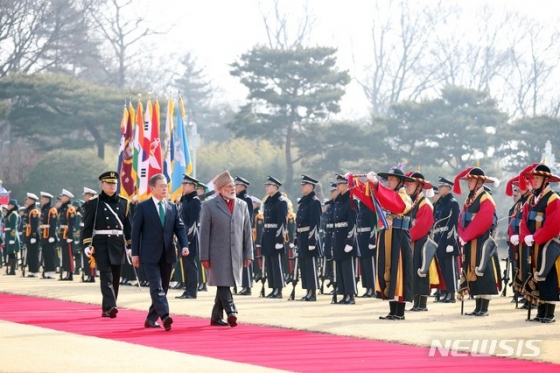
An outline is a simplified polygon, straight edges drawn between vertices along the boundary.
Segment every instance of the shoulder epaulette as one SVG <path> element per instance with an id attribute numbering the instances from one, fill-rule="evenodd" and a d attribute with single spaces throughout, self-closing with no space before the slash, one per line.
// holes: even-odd
<path id="1" fill-rule="evenodd" d="M 29 215 L 32 217 L 36 217 L 40 216 L 40 213 L 38 209 L 33 209 L 31 210 Z"/>
<path id="2" fill-rule="evenodd" d="M 282 195 L 280 195 L 278 199 L 278 200 L 286 202 L 288 202 L 288 199 Z"/>
<path id="3" fill-rule="evenodd" d="M 99 197 L 97 196 L 99 195 L 97 195 L 90 197 L 91 198 L 87 201 L 89 202 Z"/>

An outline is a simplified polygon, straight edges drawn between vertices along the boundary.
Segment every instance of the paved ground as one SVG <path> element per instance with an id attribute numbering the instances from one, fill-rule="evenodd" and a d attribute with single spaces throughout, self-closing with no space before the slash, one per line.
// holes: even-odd
<path id="1" fill-rule="evenodd" d="M 432 341 L 484 339 L 501 341 L 510 340 L 540 340 L 534 344 L 540 348 L 539 356 L 530 358 L 539 361 L 560 363 L 558 332 L 560 323 L 544 324 L 525 321 L 527 311 L 514 309 L 511 298 L 497 297 L 490 302 L 490 317 L 469 317 L 460 315 L 460 303 L 450 304 L 433 303 L 431 297 L 428 304 L 429 312 L 407 312 L 405 321 L 386 321 L 377 319 L 388 312 L 388 303 L 379 300 L 357 298 L 357 305 L 331 305 L 331 296 L 321 295 L 317 302 L 293 302 L 287 300 L 291 286 L 284 290 L 284 299 L 265 299 L 257 297 L 261 287 L 260 282 L 253 290 L 252 297 L 236 296 L 236 302 L 239 313 L 238 322 L 275 326 L 396 342 L 413 345 L 430 346 Z M 197 366 L 203 371 L 224 371 L 224 362 L 217 360 L 129 345 L 122 343 L 83 337 L 0 321 L 0 337 L 3 341 L 0 351 L 0 371 L 61 371 L 63 364 L 78 364 L 80 371 L 104 371 L 102 366 L 89 364 L 87 351 L 92 351 L 108 358 L 107 366 L 114 370 L 118 367 L 126 367 L 128 362 L 121 357 L 132 356 L 143 367 L 142 371 L 158 371 L 163 367 L 151 367 L 151 356 L 167 354 L 173 366 Z M 0 275 L 0 291 L 10 293 L 60 299 L 99 305 L 101 297 L 98 283 L 65 282 Z M 210 288 L 208 292 L 200 292 L 197 300 L 180 300 L 174 298 L 182 292 L 171 289 L 169 294 L 171 313 L 201 317 L 209 317 L 215 294 L 215 288 Z M 147 310 L 150 303 L 148 288 L 122 287 L 118 307 L 142 310 Z M 239 371 L 267 371 L 263 368 L 247 366 L 228 362 L 228 370 Z M 465 301 L 465 313 L 474 309 L 474 301 Z M 296 291 L 296 299 L 305 294 L 299 287 Z M 521 348 L 521 354 L 532 352 Z M 518 346 L 516 342 L 508 342 L 510 346 Z M 28 359 L 31 350 L 33 359 Z M 119 351 L 118 355 L 114 354 L 115 348 Z M 44 367 L 58 367 L 52 370 Z"/>

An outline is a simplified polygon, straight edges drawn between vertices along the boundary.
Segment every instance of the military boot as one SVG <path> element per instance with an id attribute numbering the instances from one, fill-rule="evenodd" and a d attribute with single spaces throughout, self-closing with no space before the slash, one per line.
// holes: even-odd
<path id="1" fill-rule="evenodd" d="M 472 316 L 477 316 L 477 314 L 481 311 L 482 303 L 482 299 L 478 298 L 475 299 L 476 304 L 475 308 L 472 312 L 468 313 L 465 313 L 465 315 Z"/>
<path id="2" fill-rule="evenodd" d="M 429 297 L 422 295 L 419 296 L 419 301 L 416 311 L 428 311 L 427 306 L 427 298 Z"/>
<path id="3" fill-rule="evenodd" d="M 386 320 L 392 320 L 396 313 L 397 302 L 395 301 L 389 301 L 389 303 L 390 311 L 388 315 L 384 316 L 380 316 L 379 319 Z"/>
<path id="4" fill-rule="evenodd" d="M 393 316 L 393 320 L 405 320 L 405 309 L 406 303 L 404 302 L 397 302 L 396 305 L 396 313 L 394 317 Z"/>
<path id="5" fill-rule="evenodd" d="M 488 309 L 490 300 L 488 299 L 482 299 L 481 302 L 481 307 L 479 312 L 474 315 L 476 316 L 489 316 Z"/>
<path id="6" fill-rule="evenodd" d="M 413 304 L 412 308 L 407 311 L 418 311 L 419 301 L 420 295 L 414 295 Z"/>
<path id="7" fill-rule="evenodd" d="M 551 303 L 545 303 L 545 315 L 541 320 L 542 323 L 551 323 L 555 322 L 555 316 L 554 318 L 555 308 L 555 304 Z"/>
<path id="8" fill-rule="evenodd" d="M 539 303 L 537 309 L 537 315 L 529 321 L 540 322 L 541 322 L 544 317 L 546 316 L 546 304 L 544 303 Z"/>

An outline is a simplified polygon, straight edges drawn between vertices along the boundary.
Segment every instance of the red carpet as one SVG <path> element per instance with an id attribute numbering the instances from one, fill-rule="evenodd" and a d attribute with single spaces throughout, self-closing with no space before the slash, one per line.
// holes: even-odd
<path id="1" fill-rule="evenodd" d="M 294 371 L 319 371 L 324 372 L 359 371 L 399 371 L 408 370 L 432 372 L 451 369 L 452 373 L 480 371 L 486 372 L 517 371 L 558 370 L 556 365 L 495 357 L 428 357 L 429 348 L 409 346 L 363 339 L 253 325 L 241 324 L 234 328 L 224 327 L 210 327 L 208 319 L 173 315 L 174 322 L 172 331 L 166 332 L 161 329 L 144 329 L 143 324 L 146 313 L 140 311 L 120 309 L 117 319 L 100 318 L 100 306 L 0 293 L 0 319 L 7 321 L 89 336 L 103 338 L 184 353 L 272 368 Z"/>

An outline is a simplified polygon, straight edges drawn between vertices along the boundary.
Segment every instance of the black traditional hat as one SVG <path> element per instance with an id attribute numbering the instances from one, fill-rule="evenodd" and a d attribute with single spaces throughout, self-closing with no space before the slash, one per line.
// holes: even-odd
<path id="1" fill-rule="evenodd" d="M 198 185 L 199 181 L 196 179 L 186 174 L 183 174 L 182 184 L 194 184 L 195 186 Z"/>
<path id="2" fill-rule="evenodd" d="M 235 185 L 243 185 L 247 187 L 250 186 L 250 182 L 243 178 L 239 176 L 235 176 L 234 181 Z"/>
<path id="3" fill-rule="evenodd" d="M 423 189 L 433 189 L 433 186 L 429 181 L 425 180 L 424 175 L 419 172 L 410 172 L 405 175 L 405 176 L 410 178 L 417 182 L 421 183 L 423 185 Z"/>
<path id="4" fill-rule="evenodd" d="M 559 176 L 552 174 L 550 169 L 547 165 L 543 164 L 538 164 L 534 169 L 530 171 L 525 173 L 525 175 L 530 174 L 534 176 L 541 176 L 549 178 L 549 182 L 559 182 L 560 180 L 560 176 Z"/>
<path id="5" fill-rule="evenodd" d="M 381 173 L 376 174 L 382 178 L 386 179 L 390 176 L 392 176 L 397 177 L 402 179 L 402 181 L 406 181 L 410 182 L 415 180 L 411 178 L 406 176 L 403 171 L 399 168 L 395 167 L 388 171 L 390 172 Z"/>
<path id="6" fill-rule="evenodd" d="M 493 183 L 496 187 L 500 184 L 498 179 L 486 176 L 484 172 L 481 168 L 477 167 L 471 167 L 464 170 L 457 175 L 456 176 L 454 182 L 453 192 L 457 194 L 461 194 L 461 189 L 460 185 L 459 180 L 467 180 L 472 178 L 481 180 L 485 183 Z"/>
<path id="7" fill-rule="evenodd" d="M 271 176 L 268 176 L 267 181 L 266 180 L 265 185 L 277 185 L 275 186 L 279 187 L 283 184 L 280 181 L 275 178 Z"/>
<path id="8" fill-rule="evenodd" d="M 107 171 L 103 173 L 97 178 L 100 180 L 100 181 L 110 183 L 117 183 L 118 179 L 118 173 L 115 171 Z"/>
<path id="9" fill-rule="evenodd" d="M 330 185 L 330 191 L 336 191 L 337 189 L 337 184 L 333 182 L 331 182 Z"/>
<path id="10" fill-rule="evenodd" d="M 316 185 L 318 182 L 318 180 L 316 180 L 306 175 L 302 175 L 301 185 L 302 184 L 309 184 Z"/>

